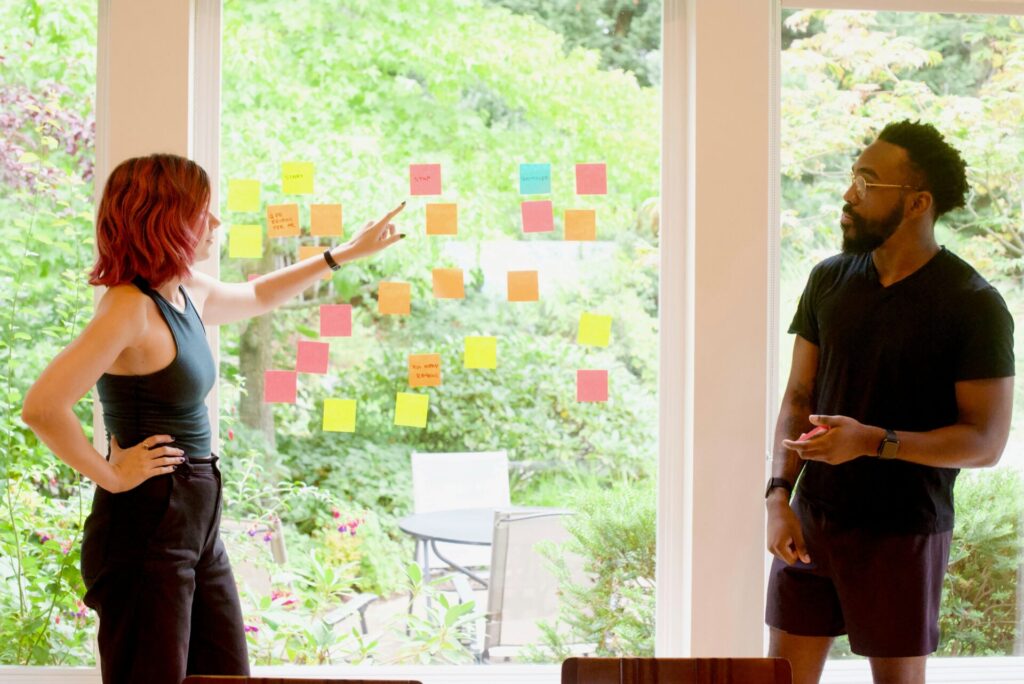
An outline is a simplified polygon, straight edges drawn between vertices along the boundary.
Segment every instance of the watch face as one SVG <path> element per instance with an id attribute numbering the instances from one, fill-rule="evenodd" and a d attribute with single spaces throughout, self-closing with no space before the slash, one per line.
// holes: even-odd
<path id="1" fill-rule="evenodd" d="M 899 447 L 899 442 L 886 439 L 883 443 L 880 455 L 881 459 L 891 459 L 896 457 Z"/>

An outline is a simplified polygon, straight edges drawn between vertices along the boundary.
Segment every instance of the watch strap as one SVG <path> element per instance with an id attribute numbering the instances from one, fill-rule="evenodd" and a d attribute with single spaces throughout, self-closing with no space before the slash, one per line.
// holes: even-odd
<path id="1" fill-rule="evenodd" d="M 332 271 L 336 271 L 340 269 L 340 265 L 336 262 L 331 254 L 330 247 L 323 252 L 324 259 Z"/>
<path id="2" fill-rule="evenodd" d="M 795 485 L 785 478 L 775 477 L 771 477 L 768 481 L 765 492 L 765 498 L 767 499 L 773 489 L 778 488 L 784 488 L 787 492 L 787 496 L 791 496 Z"/>
<path id="3" fill-rule="evenodd" d="M 886 428 L 885 435 L 879 444 L 876 454 L 878 458 L 887 460 L 893 459 L 897 456 L 900 443 L 898 436 L 894 430 Z"/>

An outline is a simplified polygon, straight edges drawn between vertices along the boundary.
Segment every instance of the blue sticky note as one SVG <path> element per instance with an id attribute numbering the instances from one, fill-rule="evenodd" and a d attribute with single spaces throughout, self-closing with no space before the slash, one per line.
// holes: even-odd
<path id="1" fill-rule="evenodd" d="M 551 190 L 551 167 L 550 163 L 525 163 L 520 165 L 520 193 L 529 195 L 536 194 L 550 194 Z"/>

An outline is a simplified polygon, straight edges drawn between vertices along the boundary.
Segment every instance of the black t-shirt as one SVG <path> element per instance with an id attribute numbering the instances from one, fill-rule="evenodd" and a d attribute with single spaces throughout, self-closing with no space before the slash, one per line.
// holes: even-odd
<path id="1" fill-rule="evenodd" d="M 839 254 L 814 267 L 789 330 L 819 347 L 819 357 L 812 406 L 815 414 L 849 416 L 867 425 L 921 433 L 956 423 L 958 415 L 954 385 L 958 381 L 1014 376 L 1013 321 L 1000 294 L 968 264 L 944 248 L 916 272 L 886 288 L 880 284 L 871 254 Z M 953 485 L 959 469 L 930 467 L 899 460 L 881 460 L 870 455 L 835 466 L 807 460 L 796 495 L 838 524 L 901 534 L 931 533 L 951 530 L 953 525 Z"/>

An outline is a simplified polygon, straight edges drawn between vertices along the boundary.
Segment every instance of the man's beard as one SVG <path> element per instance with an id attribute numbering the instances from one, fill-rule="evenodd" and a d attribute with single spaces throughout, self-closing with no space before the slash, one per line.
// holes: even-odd
<path id="1" fill-rule="evenodd" d="M 882 245 L 896 230 L 903 220 L 904 209 L 901 201 L 886 218 L 879 220 L 872 220 L 866 219 L 854 213 L 852 206 L 848 204 L 844 205 L 843 210 L 851 219 L 851 226 L 843 228 L 842 253 L 862 254 L 871 252 Z"/>

